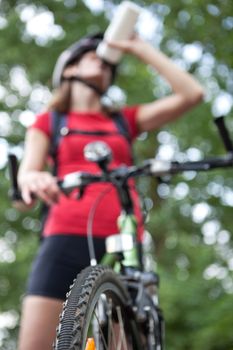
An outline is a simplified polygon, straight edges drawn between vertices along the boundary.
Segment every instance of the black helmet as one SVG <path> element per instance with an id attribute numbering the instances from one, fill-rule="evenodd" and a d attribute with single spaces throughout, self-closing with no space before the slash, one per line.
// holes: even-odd
<path id="1" fill-rule="evenodd" d="M 60 54 L 55 65 L 54 72 L 53 70 L 52 83 L 53 87 L 55 88 L 59 87 L 62 81 L 62 77 L 64 69 L 69 65 L 73 63 L 83 56 L 83 54 L 89 51 L 96 50 L 96 49 L 98 45 L 103 39 L 103 34 L 101 33 L 97 33 L 99 34 L 90 35 L 83 38 L 73 44 Z M 112 71 L 112 82 L 114 79 L 116 70 L 116 66 L 115 65 L 111 65 Z"/>

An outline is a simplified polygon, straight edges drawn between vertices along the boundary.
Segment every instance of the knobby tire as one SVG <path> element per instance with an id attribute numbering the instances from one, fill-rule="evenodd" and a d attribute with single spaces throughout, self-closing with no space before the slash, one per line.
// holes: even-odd
<path id="1" fill-rule="evenodd" d="M 97 266 L 93 267 L 89 266 L 78 275 L 71 288 L 64 306 L 57 332 L 57 338 L 54 345 L 54 350 L 85 350 L 88 336 L 95 338 L 96 345 L 96 349 L 105 350 L 112 350 L 116 349 L 125 350 L 140 350 L 144 349 L 140 342 L 140 335 L 132 316 L 132 311 L 129 305 L 129 296 L 118 276 L 109 267 Z M 98 328 L 98 339 L 96 339 L 97 332 L 93 328 Z"/>

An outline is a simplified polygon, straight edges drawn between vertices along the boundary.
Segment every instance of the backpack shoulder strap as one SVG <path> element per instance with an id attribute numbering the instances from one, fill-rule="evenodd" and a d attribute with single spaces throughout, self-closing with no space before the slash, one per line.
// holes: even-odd
<path id="1" fill-rule="evenodd" d="M 66 126 L 67 122 L 67 119 L 66 114 L 60 113 L 54 110 L 50 112 L 51 134 L 50 152 L 49 152 L 54 161 L 54 166 L 53 173 L 56 174 L 57 162 L 57 149 L 60 142 L 61 137 L 61 129 Z"/>
<path id="2" fill-rule="evenodd" d="M 111 115 L 120 134 L 121 134 L 126 138 L 129 143 L 130 145 L 131 143 L 131 139 L 130 135 L 129 126 L 127 121 L 122 112 L 123 111 L 115 111 L 111 113 Z"/>
<path id="3" fill-rule="evenodd" d="M 50 122 L 51 132 L 51 136 L 50 153 L 52 157 L 55 155 L 56 155 L 58 145 L 60 141 L 61 135 L 60 131 L 61 131 L 62 128 L 66 126 L 67 122 L 66 114 L 63 114 L 56 111 L 51 111 L 50 114 Z"/>

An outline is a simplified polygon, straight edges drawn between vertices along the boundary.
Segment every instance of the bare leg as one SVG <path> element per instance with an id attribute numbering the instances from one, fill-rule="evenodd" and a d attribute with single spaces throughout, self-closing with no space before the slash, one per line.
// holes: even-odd
<path id="1" fill-rule="evenodd" d="M 27 296 L 24 301 L 23 305 L 21 325 L 20 330 L 18 350 L 51 350 L 53 342 L 55 338 L 56 332 L 56 328 L 59 322 L 59 315 L 62 310 L 62 300 L 38 296 Z"/>

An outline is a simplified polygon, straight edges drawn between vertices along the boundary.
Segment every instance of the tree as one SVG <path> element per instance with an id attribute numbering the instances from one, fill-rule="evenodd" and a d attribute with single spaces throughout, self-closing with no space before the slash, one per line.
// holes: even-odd
<path id="1" fill-rule="evenodd" d="M 0 5 L 0 50 L 0 148 L 1 152 L 0 167 L 0 296 L 1 300 L 0 319 L 0 344 L 3 349 L 14 349 L 15 345 L 22 296 L 26 279 L 37 245 L 40 228 L 39 208 L 29 213 L 20 214 L 12 207 L 8 197 L 9 179 L 6 163 L 6 150 L 11 149 L 21 158 L 25 128 L 50 97 L 51 73 L 58 54 L 70 44 L 88 32 L 105 29 L 118 1 L 41 0 L 30 2 L 26 0 L 1 0 Z M 233 265 L 231 217 L 232 205 L 232 170 L 218 170 L 210 173 L 184 174 L 163 183 L 143 179 L 138 185 L 145 195 L 147 203 L 152 206 L 148 228 L 153 234 L 156 260 L 161 278 L 161 299 L 167 326 L 167 349 L 192 349 L 231 350 L 233 341 L 231 328 L 233 317 L 231 312 L 233 287 L 232 274 Z M 157 3 L 149 1 L 137 1 L 145 9 L 139 31 L 180 64 L 194 73 L 206 88 L 207 95 L 205 103 L 176 122 L 150 135 L 144 134 L 135 145 L 137 161 L 154 155 L 156 151 L 160 156 L 180 160 L 188 159 L 195 160 L 207 155 L 224 153 L 224 148 L 218 137 L 216 128 L 212 120 L 212 114 L 229 113 L 232 106 L 232 58 L 233 3 L 229 0 L 209 1 L 168 0 Z M 127 103 L 138 103 L 157 98 L 169 92 L 166 83 L 133 58 L 125 57 L 120 68 L 120 76 L 117 82 L 118 86 L 128 92 Z M 233 126 L 229 115 L 226 121 L 231 131 Z"/>

